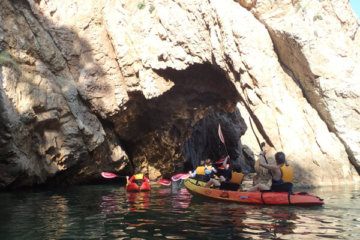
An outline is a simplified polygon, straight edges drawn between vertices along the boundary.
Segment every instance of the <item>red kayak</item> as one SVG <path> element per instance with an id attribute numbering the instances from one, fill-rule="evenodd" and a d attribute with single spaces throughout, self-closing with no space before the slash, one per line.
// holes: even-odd
<path id="1" fill-rule="evenodd" d="M 185 186 L 191 193 L 203 196 L 204 197 L 217 200 L 240 203 L 247 204 L 255 204 L 278 205 L 291 205 L 310 206 L 323 205 L 324 203 L 323 199 L 313 195 L 306 193 L 301 193 L 297 192 L 292 194 L 287 192 L 245 192 L 224 190 L 209 188 L 204 187 L 205 183 L 196 180 L 191 178 L 187 178 L 184 183 Z"/>
<path id="2" fill-rule="evenodd" d="M 151 189 L 150 183 L 146 181 L 145 181 L 140 185 L 138 185 L 138 184 L 134 182 L 132 183 L 128 183 L 126 186 L 126 190 L 130 192 L 135 192 L 146 191 L 150 191 Z"/>

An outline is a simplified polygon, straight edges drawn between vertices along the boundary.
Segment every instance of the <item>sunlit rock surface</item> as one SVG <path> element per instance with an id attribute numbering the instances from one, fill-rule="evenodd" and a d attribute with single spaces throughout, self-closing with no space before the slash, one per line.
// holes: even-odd
<path id="1" fill-rule="evenodd" d="M 103 0 L 75 1 L 3 0 L 0 9 L 0 142 L 0 188 L 12 188 L 42 184 L 68 184 L 99 181 L 101 170 L 131 175 L 134 166 L 141 166 L 151 179 L 162 178 L 195 166 L 203 158 L 211 157 L 215 160 L 229 153 L 234 166 L 240 165 L 246 173 L 258 168 L 253 155 L 259 153 L 258 141 L 265 142 L 269 158 L 277 151 L 284 151 L 295 170 L 295 182 L 301 185 L 319 185 L 351 183 L 359 179 L 356 169 L 360 171 L 360 113 L 358 109 L 360 89 L 359 23 L 347 0 L 318 1 L 224 0 L 175 0 L 131 1 Z M 220 122 L 228 149 L 218 140 L 217 129 Z"/>

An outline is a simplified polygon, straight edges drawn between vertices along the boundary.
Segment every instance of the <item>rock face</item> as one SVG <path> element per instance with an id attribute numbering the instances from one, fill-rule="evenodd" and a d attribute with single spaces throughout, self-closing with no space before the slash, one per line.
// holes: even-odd
<path id="1" fill-rule="evenodd" d="M 350 183 L 359 180 L 360 164 L 360 113 L 358 109 L 360 92 L 360 52 L 359 23 L 347 0 L 326 0 L 322 1 L 294 0 L 277 1 L 273 0 L 163 0 L 135 1 L 99 0 L 79 1 L 3 0 L 0 10 L 0 161 L 0 188 L 12 188 L 42 184 L 67 184 L 87 182 L 99 179 L 101 170 L 130 174 L 134 166 L 142 166 L 152 179 L 166 177 L 197 164 L 201 159 L 210 157 L 214 160 L 229 152 L 233 165 L 240 165 L 246 173 L 255 169 L 253 154 L 260 152 L 257 140 L 266 142 L 269 159 L 277 151 L 284 151 L 289 162 L 295 169 L 295 182 L 300 184 L 319 185 Z M 227 146 L 225 153 L 217 135 L 218 122 L 221 124 Z"/>

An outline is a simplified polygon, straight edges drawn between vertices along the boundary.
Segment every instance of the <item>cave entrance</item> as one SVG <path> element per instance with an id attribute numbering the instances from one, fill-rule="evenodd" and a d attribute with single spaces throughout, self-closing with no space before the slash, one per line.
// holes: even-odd
<path id="1" fill-rule="evenodd" d="M 172 88 L 157 98 L 147 99 L 139 92 L 130 93 L 130 99 L 127 105 L 127 110 L 113 120 L 117 134 L 119 135 L 134 166 L 149 166 L 150 170 L 155 168 L 164 177 L 183 170 L 185 162 L 196 164 L 200 157 L 204 157 L 208 151 L 210 157 L 215 158 L 223 154 L 221 148 L 219 155 L 213 154 L 218 150 L 217 121 L 222 123 L 224 136 L 229 143 L 228 151 L 238 146 L 241 134 L 245 132 L 246 126 L 237 109 L 236 105 L 239 100 L 239 95 L 233 83 L 227 79 L 223 73 L 209 64 L 197 64 L 181 71 L 172 69 L 156 70 L 157 74 L 164 79 L 174 83 Z M 200 135 L 215 139 L 210 145 L 208 141 L 200 146 L 197 139 L 192 142 L 191 138 L 198 139 Z M 213 124 L 200 127 L 195 127 L 199 121 Z M 193 149 L 202 148 L 201 154 Z M 193 130 L 199 135 L 194 135 Z M 210 132 L 210 136 L 205 134 Z"/>

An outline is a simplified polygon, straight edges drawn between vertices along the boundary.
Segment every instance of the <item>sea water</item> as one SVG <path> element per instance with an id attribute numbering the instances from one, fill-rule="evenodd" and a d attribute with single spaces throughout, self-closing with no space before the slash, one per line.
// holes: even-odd
<path id="1" fill-rule="evenodd" d="M 75 186 L 61 189 L 6 192 L 0 193 L 0 240 L 17 239 L 163 239 L 336 239 L 360 239 L 360 188 L 356 186 L 326 187 L 306 190 L 310 193 L 325 199 L 325 205 L 313 207 L 281 206 L 247 205 L 215 201 L 192 195 L 181 184 L 168 187 L 158 185 L 154 182 L 151 192 L 135 193 L 127 193 L 124 186 L 118 185 L 99 185 Z"/>

